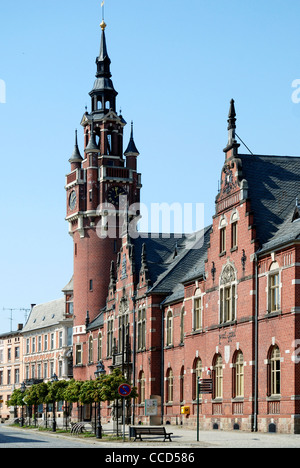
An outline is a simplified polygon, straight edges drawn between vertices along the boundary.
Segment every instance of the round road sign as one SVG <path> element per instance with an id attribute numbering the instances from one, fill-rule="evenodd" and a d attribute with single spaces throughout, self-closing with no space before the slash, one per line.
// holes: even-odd
<path id="1" fill-rule="evenodd" d="M 121 384 L 118 389 L 118 392 L 120 396 L 125 397 L 129 396 L 132 390 L 130 385 L 129 385 L 125 383 L 123 384 Z"/>

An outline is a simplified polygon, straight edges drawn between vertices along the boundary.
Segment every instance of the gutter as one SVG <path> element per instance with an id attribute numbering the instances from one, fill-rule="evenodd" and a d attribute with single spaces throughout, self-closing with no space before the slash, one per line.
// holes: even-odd
<path id="1" fill-rule="evenodd" d="M 163 303 L 160 304 L 161 314 L 161 423 L 163 426 L 164 416 L 164 312 Z"/>
<path id="2" fill-rule="evenodd" d="M 253 431 L 256 432 L 258 431 L 258 424 L 257 420 L 258 416 L 258 298 L 259 294 L 258 287 L 258 256 L 255 252 L 255 313 L 254 336 L 254 403 L 253 426 Z"/>
<path id="3" fill-rule="evenodd" d="M 132 370 L 133 374 L 132 377 L 133 385 L 135 388 L 136 384 L 136 298 L 135 293 L 132 297 L 133 307 L 133 357 Z M 135 423 L 135 399 L 133 399 L 132 406 L 132 424 L 134 427 Z"/>

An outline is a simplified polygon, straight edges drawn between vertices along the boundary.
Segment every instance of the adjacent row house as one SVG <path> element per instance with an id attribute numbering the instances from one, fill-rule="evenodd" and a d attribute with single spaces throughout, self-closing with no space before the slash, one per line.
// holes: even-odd
<path id="1" fill-rule="evenodd" d="M 72 289 L 73 285 L 72 279 L 63 290 L 64 296 L 57 300 L 38 305 L 33 305 L 25 326 L 20 324 L 17 331 L 0 335 L 0 420 L 6 420 L 19 416 L 17 408 L 10 408 L 6 404 L 15 388 L 20 388 L 22 383 L 27 387 L 43 381 L 48 383 L 55 375 L 60 379 L 70 379 L 73 375 L 73 326 Z"/>

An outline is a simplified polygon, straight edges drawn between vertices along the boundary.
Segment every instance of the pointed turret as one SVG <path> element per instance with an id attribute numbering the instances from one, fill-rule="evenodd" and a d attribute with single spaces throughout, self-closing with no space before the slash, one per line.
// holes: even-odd
<path id="1" fill-rule="evenodd" d="M 69 160 L 72 166 L 71 165 L 71 170 L 73 170 L 80 167 L 83 160 L 82 155 L 81 157 L 80 151 L 78 146 L 77 129 L 75 132 L 75 141 L 74 150 Z"/>
<path id="2" fill-rule="evenodd" d="M 109 288 L 115 289 L 116 280 L 115 271 L 115 264 L 113 260 L 111 261 L 110 274 L 110 279 Z"/>
<path id="3" fill-rule="evenodd" d="M 131 134 L 129 143 L 127 148 L 124 154 L 126 157 L 126 167 L 136 170 L 137 166 L 136 158 L 140 154 L 137 149 L 134 141 L 133 132 L 133 122 L 131 122 Z"/>
<path id="4" fill-rule="evenodd" d="M 232 99 L 230 103 L 230 106 L 228 118 L 228 142 L 227 146 L 223 151 L 228 154 L 226 154 L 226 159 L 237 154 L 237 149 L 241 145 L 237 143 L 235 130 L 236 130 L 236 116 L 235 105 L 235 101 Z"/>
<path id="5" fill-rule="evenodd" d="M 149 276 L 149 272 L 147 258 L 146 248 L 146 244 L 144 242 L 142 246 L 141 260 L 140 279 L 140 285 L 144 284 L 149 285 L 151 282 Z"/>
<path id="6" fill-rule="evenodd" d="M 124 153 L 125 156 L 133 156 L 137 157 L 140 154 L 137 149 L 134 141 L 133 132 L 133 120 L 131 123 L 131 134 L 129 143 L 127 148 L 125 152 Z"/>

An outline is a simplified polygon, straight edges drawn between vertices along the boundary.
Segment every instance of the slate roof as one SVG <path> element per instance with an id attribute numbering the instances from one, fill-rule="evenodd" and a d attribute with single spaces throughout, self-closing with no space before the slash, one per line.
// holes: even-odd
<path id="1" fill-rule="evenodd" d="M 38 329 L 50 327 L 59 323 L 64 318 L 65 306 L 65 299 L 63 296 L 62 298 L 42 304 L 34 306 L 23 329 L 23 333 Z"/>
<path id="2" fill-rule="evenodd" d="M 292 221 L 295 210 L 295 202 L 290 206 L 288 211 L 287 209 L 287 214 L 285 219 L 275 234 L 269 241 L 264 244 L 260 250 L 260 254 L 268 250 L 273 249 L 279 245 L 287 244 L 296 240 L 300 240 L 300 220 L 299 218 Z"/>
<path id="3" fill-rule="evenodd" d="M 261 248 L 265 249 L 267 245 L 274 245 L 280 243 L 285 238 L 296 235 L 298 238 L 297 229 L 291 226 L 293 213 L 295 208 L 296 198 L 300 196 L 300 157 L 280 156 L 238 155 L 242 162 L 242 167 L 243 177 L 247 180 L 249 189 L 248 196 L 251 201 L 251 206 L 254 216 L 254 222 L 256 226 L 258 240 Z"/>
<path id="4" fill-rule="evenodd" d="M 103 309 L 98 316 L 91 322 L 90 323 L 87 327 L 87 331 L 90 331 L 96 329 L 102 328 L 104 324 L 104 320 Z"/>
<path id="5" fill-rule="evenodd" d="M 146 246 L 147 262 L 151 283 L 148 293 L 167 295 L 171 301 L 182 298 L 184 294 L 184 290 L 183 281 L 188 281 L 188 279 L 204 275 L 204 266 L 207 255 L 207 245 L 209 241 L 211 225 L 196 233 L 197 237 L 189 235 L 184 235 L 177 237 L 173 234 L 165 239 L 161 234 L 155 240 L 153 237 L 143 238 L 140 237 L 134 241 L 135 248 L 136 266 L 138 272 L 140 268 L 140 261 L 143 242 Z"/>

